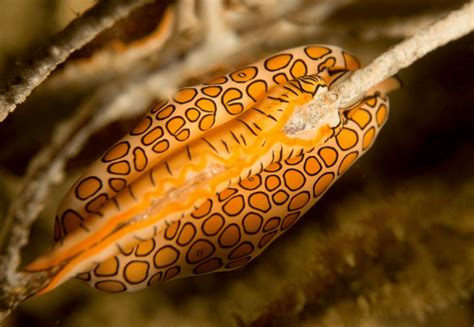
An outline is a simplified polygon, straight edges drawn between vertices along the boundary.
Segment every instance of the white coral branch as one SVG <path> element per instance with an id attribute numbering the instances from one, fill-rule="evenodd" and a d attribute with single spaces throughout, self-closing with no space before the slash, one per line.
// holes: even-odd
<path id="1" fill-rule="evenodd" d="M 355 72 L 352 76 L 331 90 L 316 98 L 309 104 L 296 111 L 285 127 L 287 134 L 294 134 L 315 129 L 319 122 L 321 116 L 332 116 L 338 109 L 349 105 L 358 99 L 369 89 L 403 69 L 430 52 L 473 31 L 474 27 L 474 1 L 471 1 L 459 9 L 452 12 L 446 17 L 424 28 L 411 37 L 392 48 L 378 57 L 368 66 Z"/>
<path id="2" fill-rule="evenodd" d="M 99 2 L 84 14 L 73 21 L 63 30 L 56 36 L 52 43 L 30 59 L 19 71 L 17 75 L 7 85 L 0 95 L 0 122 L 4 120 L 10 112 L 14 111 L 18 104 L 22 103 L 31 94 L 32 90 L 42 83 L 57 66 L 62 63 L 69 57 L 71 53 L 85 45 L 90 41 L 98 34 L 107 28 L 111 27 L 117 20 L 124 17 L 135 8 L 147 2 L 146 0 L 105 0 Z"/>

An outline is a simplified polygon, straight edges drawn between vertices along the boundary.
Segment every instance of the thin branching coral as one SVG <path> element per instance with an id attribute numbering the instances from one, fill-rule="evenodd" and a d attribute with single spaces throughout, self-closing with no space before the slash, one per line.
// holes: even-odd
<path id="1" fill-rule="evenodd" d="M 73 282 L 49 296 L 50 301 L 30 300 L 20 307 L 11 322 L 32 317 L 44 323 L 59 321 L 74 325 L 103 323 L 121 325 L 219 325 L 226 324 L 262 326 L 269 325 L 387 325 L 399 323 L 418 325 L 432 322 L 436 314 L 454 312 L 461 323 L 469 322 L 472 275 L 472 168 L 466 162 L 472 161 L 472 136 L 467 132 L 472 116 L 466 105 L 472 103 L 472 81 L 456 79 L 469 71 L 469 61 L 461 59 L 463 53 L 472 54 L 472 36 L 458 42 L 457 51 L 446 52 L 441 62 L 430 53 L 411 74 L 402 72 L 406 87 L 394 100 L 392 115 L 383 138 L 368 157 L 335 187 L 284 239 L 278 240 L 263 257 L 240 271 L 173 282 L 139 293 L 112 296 L 94 293 Z M 420 28 L 440 18 L 459 4 L 419 1 L 417 9 L 400 2 L 398 8 L 382 1 L 374 7 L 349 1 L 203 1 L 199 3 L 184 0 L 165 10 L 169 2 L 149 3 L 113 27 L 118 28 L 149 24 L 150 28 L 133 40 L 117 40 L 113 32 L 100 34 L 87 49 L 68 60 L 48 80 L 42 82 L 57 65 L 57 59 L 38 75 L 30 74 L 42 60 L 27 63 L 24 88 L 8 88 L 2 99 L 6 102 L 4 116 L 38 85 L 30 98 L 1 125 L 2 206 L 10 204 L 2 232 L 2 258 L 0 270 L 2 308 L 4 316 L 44 281 L 45 275 L 26 276 L 18 272 L 20 248 L 29 240 L 34 244 L 49 242 L 47 217 L 42 217 L 29 238 L 31 226 L 46 203 L 55 206 L 65 189 L 54 186 L 64 179 L 69 184 L 85 162 L 71 159 L 79 154 L 88 161 L 113 142 L 100 144 L 98 135 L 125 124 L 129 127 L 154 99 L 167 96 L 179 86 L 205 80 L 280 49 L 307 43 L 335 43 L 362 55 L 366 63 L 383 52 L 380 58 L 321 100 L 328 108 L 343 105 L 374 84 L 445 43 L 472 31 L 472 1 L 440 22 L 425 29 Z M 96 25 L 92 34 L 73 45 L 75 49 L 142 3 L 121 1 L 121 10 L 104 11 L 108 23 Z M 387 47 L 417 31 L 422 31 L 402 46 L 383 53 Z M 28 160 L 18 161 L 17 152 L 30 160 L 39 145 L 45 146 L 22 172 Z M 71 315 L 64 315 L 65 306 L 78 304 Z M 25 176 L 22 189 L 18 191 L 19 174 Z M 464 303 L 465 310 L 451 311 L 459 303 Z M 97 8 L 116 5 L 106 1 L 99 3 Z M 455 159 L 440 164 L 441 158 L 450 156 Z M 50 60 L 47 52 L 35 58 Z M 121 133 L 111 131 L 112 139 Z M 20 129 L 26 131 L 13 139 Z M 42 118 L 45 128 L 36 122 Z"/>

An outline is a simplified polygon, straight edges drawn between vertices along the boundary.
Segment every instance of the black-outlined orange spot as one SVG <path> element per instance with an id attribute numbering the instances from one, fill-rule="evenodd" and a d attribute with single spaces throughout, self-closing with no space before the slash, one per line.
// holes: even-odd
<path id="1" fill-rule="evenodd" d="M 81 279 L 79 280 L 85 281 L 87 282 L 91 280 L 91 274 L 89 273 L 80 273 L 76 275 L 76 278 Z"/>
<path id="2" fill-rule="evenodd" d="M 388 111 L 386 106 L 384 105 L 380 105 L 379 109 L 377 110 L 376 117 L 377 122 L 378 126 L 381 126 L 385 120 L 386 120 Z"/>
<path id="3" fill-rule="evenodd" d="M 341 149 L 343 150 L 347 150 L 353 147 L 357 144 L 358 139 L 358 135 L 357 134 L 354 130 L 347 128 L 343 128 L 336 137 L 337 142 Z"/>
<path id="4" fill-rule="evenodd" d="M 266 234 L 260 239 L 258 246 L 260 248 L 264 247 L 270 243 L 270 242 L 277 233 L 277 231 L 273 231 Z"/>
<path id="5" fill-rule="evenodd" d="M 323 62 L 318 65 L 318 71 L 322 71 L 326 68 L 331 68 L 335 66 L 336 62 L 336 61 L 333 57 L 329 57 Z"/>
<path id="6" fill-rule="evenodd" d="M 127 290 L 126 286 L 121 282 L 112 280 L 108 281 L 100 281 L 96 283 L 95 282 L 95 287 L 100 290 L 107 292 L 114 293 L 123 292 Z"/>
<path id="7" fill-rule="evenodd" d="M 249 212 L 243 219 L 243 223 L 244 231 L 248 234 L 254 234 L 258 232 L 262 226 L 263 218 L 260 214 L 253 212 Z"/>
<path id="8" fill-rule="evenodd" d="M 152 148 L 153 151 L 157 153 L 162 153 L 166 151 L 169 147 L 169 141 L 165 139 L 164 139 L 155 144 Z"/>
<path id="9" fill-rule="evenodd" d="M 377 103 L 377 98 L 375 97 L 371 97 L 365 100 L 365 104 L 366 104 L 371 107 L 375 107 L 375 106 Z"/>
<path id="10" fill-rule="evenodd" d="M 289 203 L 288 207 L 288 211 L 300 210 L 301 209 L 305 207 L 308 203 L 310 199 L 310 193 L 307 191 L 303 191 L 297 194 L 298 195 L 293 196 Z"/>
<path id="11" fill-rule="evenodd" d="M 241 187 L 247 190 L 253 190 L 257 188 L 261 185 L 261 179 L 260 175 L 253 175 L 241 181 L 239 184 Z"/>
<path id="12" fill-rule="evenodd" d="M 163 273 L 161 272 L 157 272 L 159 273 L 154 274 L 149 280 L 147 284 L 149 286 L 155 285 L 156 284 L 161 281 Z"/>
<path id="13" fill-rule="evenodd" d="M 132 135 L 140 135 L 144 133 L 149 129 L 152 124 L 152 120 L 151 118 L 147 116 L 129 133 Z"/>
<path id="14" fill-rule="evenodd" d="M 305 182 L 305 177 L 299 170 L 291 168 L 292 169 L 288 169 L 284 172 L 283 179 L 287 188 L 293 191 L 300 189 L 304 184 Z"/>
<path id="15" fill-rule="evenodd" d="M 300 59 L 296 60 L 295 61 L 290 69 L 290 73 L 293 78 L 295 78 L 295 79 L 306 75 L 307 71 L 307 67 L 305 63 Z"/>
<path id="16" fill-rule="evenodd" d="M 267 194 L 263 192 L 254 192 L 256 193 L 252 193 L 249 197 L 249 205 L 254 209 L 264 212 L 268 212 L 271 208 L 271 206 L 269 198 Z"/>
<path id="17" fill-rule="evenodd" d="M 313 193 L 314 197 L 317 197 L 324 193 L 328 187 L 332 182 L 334 179 L 334 173 L 330 172 L 328 172 L 319 177 L 319 178 L 315 183 L 313 187 Z"/>
<path id="18" fill-rule="evenodd" d="M 112 257 L 100 263 L 94 270 L 95 275 L 102 277 L 107 276 L 113 276 L 117 274 L 119 269 L 119 261 L 117 257 Z"/>
<path id="19" fill-rule="evenodd" d="M 161 248 L 155 253 L 154 258 L 154 264 L 156 268 L 160 268 L 167 267 L 175 263 L 178 259 L 179 255 L 179 251 L 173 247 L 169 245 L 166 245 Z"/>
<path id="20" fill-rule="evenodd" d="M 166 281 L 171 279 L 175 277 L 180 273 L 181 269 L 179 266 L 175 266 L 170 268 L 165 272 L 165 274 L 162 280 L 162 281 Z"/>
<path id="21" fill-rule="evenodd" d="M 341 162 L 338 170 L 338 174 L 340 175 L 344 173 L 358 157 L 358 153 L 356 152 L 351 152 L 345 156 Z"/>
<path id="22" fill-rule="evenodd" d="M 280 190 L 273 194 L 272 199 L 274 203 L 280 205 L 286 202 L 287 201 L 289 196 L 287 192 L 283 190 Z"/>
<path id="23" fill-rule="evenodd" d="M 55 217 L 54 230 L 53 234 L 54 240 L 56 243 L 60 238 L 61 240 L 62 235 L 61 224 L 59 220 L 58 216 Z M 73 226 L 79 225 L 75 223 L 74 224 Z"/>
<path id="24" fill-rule="evenodd" d="M 158 101 L 155 105 L 154 104 L 150 111 L 152 113 L 156 113 L 158 111 L 167 104 L 168 101 L 166 100 L 160 100 L 162 101 Z"/>
<path id="25" fill-rule="evenodd" d="M 236 82 L 239 83 L 243 83 L 248 81 L 252 79 L 256 76 L 258 71 L 255 67 L 250 66 L 238 70 L 230 74 L 231 79 Z"/>
<path id="26" fill-rule="evenodd" d="M 239 194 L 240 195 L 236 195 L 230 199 L 224 204 L 222 208 L 225 213 L 230 216 L 235 216 L 239 214 L 244 209 L 245 205 L 244 198 L 243 196 Z"/>
<path id="27" fill-rule="evenodd" d="M 133 150 L 134 157 L 134 161 L 133 159 L 135 170 L 136 170 L 140 172 L 144 170 L 146 168 L 147 164 L 147 159 L 145 151 L 142 148 L 138 147 Z"/>
<path id="28" fill-rule="evenodd" d="M 83 220 L 81 216 L 73 210 L 72 209 L 68 209 L 62 216 L 61 220 L 64 231 L 66 235 L 70 233 L 79 227 Z M 59 224 L 55 224 L 58 226 L 59 228 Z"/>
<path id="29" fill-rule="evenodd" d="M 175 135 L 180 129 L 182 127 L 185 125 L 185 121 L 182 117 L 178 116 L 179 117 L 175 117 L 169 120 L 166 125 L 168 131 L 171 135 Z"/>
<path id="30" fill-rule="evenodd" d="M 361 66 L 361 65 L 358 59 L 351 54 L 344 51 L 342 51 L 343 56 L 345 63 L 345 68 L 349 70 L 356 70 L 360 68 Z"/>
<path id="31" fill-rule="evenodd" d="M 156 115 L 156 119 L 159 120 L 163 120 L 171 116 L 173 113 L 175 109 L 175 106 L 173 105 L 168 105 L 160 110 Z"/>
<path id="32" fill-rule="evenodd" d="M 162 127 L 158 126 L 149 131 L 147 134 L 142 137 L 142 143 L 147 146 L 153 143 L 157 140 L 163 136 L 163 131 Z"/>
<path id="33" fill-rule="evenodd" d="M 372 143 L 374 139 L 375 135 L 375 129 L 376 128 L 372 127 L 364 134 L 363 141 L 363 150 L 366 150 Z"/>
<path id="34" fill-rule="evenodd" d="M 172 222 L 165 230 L 165 231 L 164 235 L 167 240 L 171 240 L 172 239 L 176 236 L 180 226 L 181 221 L 180 223 L 179 219 L 178 221 Z"/>
<path id="35" fill-rule="evenodd" d="M 203 111 L 210 113 L 215 113 L 216 109 L 216 105 L 215 102 L 209 99 L 203 98 L 201 98 L 196 101 L 196 106 Z"/>
<path id="36" fill-rule="evenodd" d="M 231 247 L 237 244 L 240 240 L 241 235 L 239 227 L 237 224 L 228 224 L 222 232 L 219 237 L 219 245 L 222 247 Z"/>
<path id="37" fill-rule="evenodd" d="M 298 218 L 300 214 L 299 212 L 294 212 L 285 216 L 282 222 L 281 226 L 281 230 L 285 230 L 291 226 Z"/>
<path id="38" fill-rule="evenodd" d="M 193 270 L 194 274 L 202 274 L 209 273 L 216 270 L 222 266 L 222 260 L 219 258 L 212 258 L 200 264 L 196 267 Z"/>
<path id="39" fill-rule="evenodd" d="M 309 46 L 311 47 L 306 47 L 304 50 L 305 52 L 310 58 L 315 60 L 320 58 L 330 53 L 332 51 L 329 49 L 324 47 L 318 46 Z"/>
<path id="40" fill-rule="evenodd" d="M 219 77 L 205 84 L 208 84 L 206 85 L 215 84 L 222 84 L 226 83 L 228 79 L 226 78 L 228 77 L 223 76 L 221 77 Z"/>
<path id="41" fill-rule="evenodd" d="M 282 167 L 280 163 L 276 162 L 274 162 L 272 163 L 265 168 L 265 171 L 268 172 L 275 172 L 279 171 Z"/>
<path id="42" fill-rule="evenodd" d="M 276 228 L 280 225 L 280 220 L 282 220 L 278 217 L 272 217 L 266 222 L 263 228 L 263 232 L 267 232 L 272 230 Z"/>
<path id="43" fill-rule="evenodd" d="M 148 275 L 149 267 L 149 263 L 146 261 L 133 261 L 131 262 L 130 262 L 125 266 L 123 274 L 126 281 L 131 284 L 137 284 L 141 283 L 147 279 Z"/>
<path id="44" fill-rule="evenodd" d="M 193 88 L 184 88 L 177 91 L 173 98 L 174 100 L 175 101 L 181 104 L 187 103 L 193 100 L 195 96 L 196 96 L 198 92 Z"/>
<path id="45" fill-rule="evenodd" d="M 233 188 L 227 188 L 218 194 L 219 201 L 222 202 L 224 201 L 233 195 L 237 192 L 237 189 Z"/>
<path id="46" fill-rule="evenodd" d="M 104 193 L 97 196 L 86 204 L 86 210 L 91 213 L 94 212 L 102 206 L 108 199 L 108 195 Z"/>
<path id="47" fill-rule="evenodd" d="M 184 141 L 188 139 L 190 135 L 190 130 L 186 128 L 186 129 L 181 130 L 175 137 L 178 141 Z"/>
<path id="48" fill-rule="evenodd" d="M 108 162 L 116 160 L 123 157 L 127 155 L 130 148 L 130 144 L 127 142 L 120 142 L 107 151 L 105 155 L 103 156 L 102 161 L 104 162 Z"/>
<path id="49" fill-rule="evenodd" d="M 268 91 L 268 87 L 266 81 L 262 80 L 256 80 L 251 83 L 247 86 L 246 91 L 249 97 L 251 97 L 253 101 L 257 102 L 261 100 L 267 92 Z"/>
<path id="50" fill-rule="evenodd" d="M 270 175 L 266 177 L 265 184 L 266 189 L 271 192 L 279 187 L 281 183 L 280 178 L 276 175 Z"/>
<path id="51" fill-rule="evenodd" d="M 285 73 L 277 73 L 273 78 L 274 82 L 279 85 L 283 85 L 287 83 L 289 80 L 286 75 Z"/>
<path id="52" fill-rule="evenodd" d="M 371 117 L 370 113 L 366 110 L 358 108 L 349 114 L 349 116 L 350 120 L 354 121 L 361 129 L 364 129 L 369 123 L 371 119 Z"/>
<path id="53" fill-rule="evenodd" d="M 109 180 L 109 185 L 113 191 L 118 192 L 122 190 L 127 184 L 126 180 L 119 178 L 112 178 L 110 179 Z"/>
<path id="54" fill-rule="evenodd" d="M 222 215 L 218 213 L 214 213 L 205 220 L 202 226 L 203 233 L 209 236 L 213 236 L 217 234 L 221 229 L 224 225 L 225 221 Z"/>
<path id="55" fill-rule="evenodd" d="M 251 258 L 250 256 L 248 257 L 246 257 L 232 261 L 228 263 L 227 263 L 225 267 L 228 269 L 235 269 L 243 266 L 249 262 Z"/>
<path id="56" fill-rule="evenodd" d="M 192 212 L 192 217 L 197 218 L 201 218 L 209 214 L 210 211 L 213 205 L 212 200 L 210 199 L 208 199 L 197 208 L 197 209 Z"/>
<path id="57" fill-rule="evenodd" d="M 332 167 L 336 162 L 338 158 L 338 154 L 337 152 L 334 148 L 330 147 L 322 147 L 322 148 L 318 150 L 318 153 L 324 163 L 325 163 L 326 167 Z"/>
<path id="58" fill-rule="evenodd" d="M 185 113 L 186 117 L 189 121 L 194 122 L 198 120 L 201 114 L 199 110 L 195 108 L 188 108 Z"/>
<path id="59" fill-rule="evenodd" d="M 317 159 L 313 156 L 309 157 L 305 160 L 304 169 L 307 175 L 313 176 L 317 174 L 321 169 L 322 168 L 321 165 Z"/>
<path id="60" fill-rule="evenodd" d="M 215 115 L 213 114 L 208 114 L 203 117 L 199 123 L 199 126 L 200 130 L 205 131 L 211 129 L 215 122 Z"/>
<path id="61" fill-rule="evenodd" d="M 289 64 L 293 57 L 293 55 L 289 54 L 278 54 L 267 59 L 264 63 L 265 68 L 270 71 L 274 71 L 279 70 L 286 67 Z"/>
<path id="62" fill-rule="evenodd" d="M 211 256 L 215 250 L 215 246 L 210 242 L 206 240 L 201 239 L 194 242 L 189 249 L 186 255 L 186 258 L 187 262 L 192 263 L 196 263 L 204 260 Z"/>
<path id="63" fill-rule="evenodd" d="M 250 254 L 254 251 L 254 247 L 252 243 L 247 241 L 245 241 L 240 244 L 234 249 L 232 251 L 229 255 L 228 258 L 232 260 L 240 258 L 246 256 Z"/>
<path id="64" fill-rule="evenodd" d="M 130 166 L 128 162 L 129 161 L 123 160 L 118 162 L 117 162 L 108 166 L 107 171 L 112 174 L 121 175 L 128 175 L 130 172 Z"/>
<path id="65" fill-rule="evenodd" d="M 191 242 L 196 234 L 196 228 L 193 223 L 187 222 L 182 227 L 177 239 L 177 243 L 181 246 L 185 246 Z"/>
<path id="66" fill-rule="evenodd" d="M 293 156 L 290 158 L 285 160 L 285 163 L 288 165 L 296 165 L 298 164 L 303 160 L 304 156 L 300 155 L 295 155 L 297 156 Z"/>
<path id="67" fill-rule="evenodd" d="M 228 88 L 224 93 L 222 97 L 222 103 L 229 114 L 234 115 L 240 114 L 243 110 L 243 105 L 238 101 L 236 101 L 241 99 L 243 95 L 241 91 L 239 89 L 235 88 Z"/>
<path id="68" fill-rule="evenodd" d="M 98 177 L 92 176 L 81 181 L 77 186 L 75 190 L 76 196 L 78 198 L 82 200 L 86 200 L 94 195 L 100 190 L 102 186 L 102 182 Z"/>
<path id="69" fill-rule="evenodd" d="M 132 241 L 124 245 L 117 244 L 117 246 L 121 254 L 125 256 L 128 256 L 132 254 L 136 247 L 137 242 L 136 241 Z"/>
<path id="70" fill-rule="evenodd" d="M 140 257 L 141 256 L 146 256 L 152 252 L 154 250 L 155 246 L 155 240 L 152 238 L 145 241 L 143 241 L 139 243 L 135 252 L 135 255 Z"/>
<path id="71" fill-rule="evenodd" d="M 206 95 L 212 97 L 217 97 L 222 91 L 222 87 L 218 86 L 206 86 L 208 87 L 204 87 L 200 90 Z"/>

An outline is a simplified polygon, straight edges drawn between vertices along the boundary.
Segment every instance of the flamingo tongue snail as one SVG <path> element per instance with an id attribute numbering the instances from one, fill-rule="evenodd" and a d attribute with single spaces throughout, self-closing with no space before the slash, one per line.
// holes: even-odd
<path id="1" fill-rule="evenodd" d="M 156 104 L 133 130 L 114 145 L 82 175 L 66 195 L 59 207 L 54 230 L 55 243 L 49 251 L 27 266 L 25 271 L 48 271 L 51 277 L 40 293 L 49 291 L 68 279 L 76 276 L 98 289 L 111 292 L 134 291 L 159 282 L 182 277 L 239 268 L 251 261 L 301 217 L 373 142 L 388 117 L 388 100 L 385 93 L 398 86 L 396 79 L 389 79 L 375 87 L 354 105 L 339 110 L 339 116 L 322 116 L 318 129 L 304 136 L 290 137 L 284 133 L 284 127 L 295 108 L 303 106 L 350 72 L 360 67 L 357 59 L 340 48 L 323 45 L 310 45 L 287 50 L 205 84 L 181 89 L 171 99 Z"/>

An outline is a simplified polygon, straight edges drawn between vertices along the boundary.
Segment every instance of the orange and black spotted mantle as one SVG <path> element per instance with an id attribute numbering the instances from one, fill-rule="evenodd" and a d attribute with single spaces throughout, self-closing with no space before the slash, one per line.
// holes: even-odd
<path id="1" fill-rule="evenodd" d="M 389 107 L 385 92 L 391 88 L 389 80 L 372 89 L 356 104 L 348 108 L 341 108 L 338 121 L 324 124 L 308 139 L 289 138 L 282 130 L 295 107 L 304 105 L 349 72 L 360 68 L 358 60 L 340 48 L 323 45 L 310 45 L 287 50 L 204 84 L 180 89 L 172 98 L 155 105 L 135 128 L 114 145 L 82 175 L 65 196 L 57 212 L 54 234 L 56 243 L 51 250 L 26 267 L 28 271 L 54 271 L 51 280 L 40 293 L 48 291 L 75 275 L 97 289 L 111 292 L 134 291 L 159 282 L 182 277 L 235 269 L 243 266 L 259 255 L 269 244 L 291 227 L 372 144 L 387 118 Z M 198 184 L 200 173 L 217 166 L 217 173 L 210 176 L 206 183 Z M 175 190 L 189 186 L 189 192 L 181 194 Z"/>

